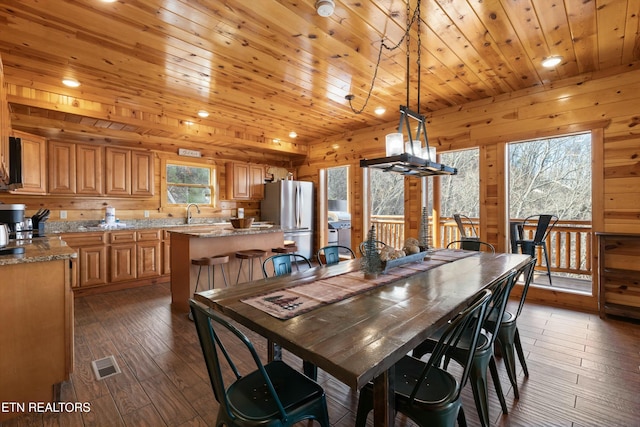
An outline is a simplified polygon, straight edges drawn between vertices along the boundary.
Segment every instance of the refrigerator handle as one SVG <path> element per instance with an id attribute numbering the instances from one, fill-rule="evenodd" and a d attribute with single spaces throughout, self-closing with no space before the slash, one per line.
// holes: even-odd
<path id="1" fill-rule="evenodd" d="M 301 218 L 301 214 L 303 202 L 303 199 L 302 192 L 299 185 L 296 185 L 296 214 L 295 212 L 296 218 L 296 227 L 300 229 L 302 223 Z"/>

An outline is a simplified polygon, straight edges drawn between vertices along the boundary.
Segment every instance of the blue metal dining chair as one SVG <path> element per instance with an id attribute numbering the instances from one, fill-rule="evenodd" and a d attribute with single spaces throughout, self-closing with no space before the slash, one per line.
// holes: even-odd
<path id="1" fill-rule="evenodd" d="M 319 249 L 316 255 L 317 260 L 320 265 L 330 265 L 338 263 L 340 260 L 340 253 L 341 249 L 344 253 L 348 253 L 352 259 L 356 257 L 352 249 L 346 246 L 336 245 L 330 245 Z"/>
<path id="2" fill-rule="evenodd" d="M 216 426 L 245 427 L 261 426 L 280 427 L 291 426 L 303 420 L 315 419 L 324 427 L 330 427 L 325 394 L 323 388 L 317 383 L 280 360 L 276 360 L 263 365 L 253 345 L 245 335 L 231 324 L 208 308 L 191 299 L 190 305 L 214 394 L 219 404 Z M 239 341 L 254 363 L 246 359 L 239 360 L 239 350 L 230 351 L 230 345 Z"/>
<path id="3" fill-rule="evenodd" d="M 300 254 L 288 253 L 286 254 L 279 254 L 273 255 L 264 260 L 262 267 L 264 278 L 269 277 L 268 272 L 269 268 L 267 266 L 272 265 L 273 276 L 279 276 L 285 274 L 290 274 L 292 271 L 292 266 L 295 262 L 296 268 L 299 263 L 304 263 L 310 268 L 312 267 L 311 260 Z"/>
<path id="4" fill-rule="evenodd" d="M 471 304 L 451 319 L 450 319 L 435 345 L 427 362 L 410 356 L 405 356 L 394 366 L 395 402 L 395 409 L 404 414 L 420 426 L 427 427 L 451 427 L 458 420 L 459 425 L 466 426 L 466 420 L 460 396 L 470 373 L 475 350 L 469 351 L 463 369 L 455 376 L 440 367 L 442 359 L 449 357 L 451 352 L 456 350 L 456 345 L 464 334 L 469 335 L 471 349 L 476 349 L 487 307 L 491 297 L 491 291 L 483 290 L 476 295 Z M 368 413 L 373 409 L 373 388 L 370 382 L 360 391 L 355 426 L 365 427 Z"/>
<path id="5" fill-rule="evenodd" d="M 507 275 L 493 284 L 490 288 L 492 294 L 487 311 L 487 316 L 483 318 L 481 334 L 474 349 L 469 333 L 463 335 L 450 355 L 451 359 L 466 367 L 465 363 L 471 360 L 470 383 L 480 422 L 483 427 L 490 427 L 487 370 L 490 371 L 494 385 L 503 413 L 507 414 L 508 410 L 500 382 L 493 351 L 493 345 L 498 334 L 500 325 L 498 322 L 487 322 L 487 318 L 502 318 L 511 291 L 516 281 L 518 271 L 514 270 Z M 425 354 L 432 352 L 437 345 L 443 331 L 439 330 L 432 336 L 415 348 L 411 354 L 415 357 L 421 357 Z M 474 353 L 473 357 L 469 360 L 469 353 Z M 445 368 L 449 362 L 445 361 Z"/>

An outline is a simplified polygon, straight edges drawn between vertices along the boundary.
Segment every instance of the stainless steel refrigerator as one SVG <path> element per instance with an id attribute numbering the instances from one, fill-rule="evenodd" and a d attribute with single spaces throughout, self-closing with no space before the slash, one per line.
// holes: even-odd
<path id="1" fill-rule="evenodd" d="M 313 257 L 314 192 L 313 183 L 301 181 L 284 180 L 265 184 L 264 198 L 261 202 L 261 221 L 270 221 L 280 226 L 284 232 L 284 240 L 294 240 L 298 248 L 298 253 L 310 259 Z"/>

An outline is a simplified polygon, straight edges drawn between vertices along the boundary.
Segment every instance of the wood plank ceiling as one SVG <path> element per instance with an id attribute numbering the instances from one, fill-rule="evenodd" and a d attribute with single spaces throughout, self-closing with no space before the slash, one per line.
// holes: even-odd
<path id="1" fill-rule="evenodd" d="M 66 137 L 85 139 L 95 136 L 135 141 L 144 138 L 185 138 L 208 143 L 222 143 L 230 134 L 243 135 L 230 143 L 261 145 L 279 138 L 285 145 L 284 151 L 302 154 L 306 143 L 331 135 L 396 121 L 399 105 L 409 101 L 409 108 L 417 109 L 417 26 L 412 26 L 409 68 L 410 88 L 407 98 L 405 41 L 394 51 L 383 49 L 373 91 L 361 114 L 354 114 L 344 96 L 354 93 L 353 108 L 362 109 L 371 86 L 382 41 L 389 47 L 401 42 L 407 22 L 405 0 L 338 0 L 332 17 L 317 16 L 314 0 L 210 0 L 121 0 L 111 3 L 95 0 L 4 0 L 0 2 L 0 51 L 11 102 L 13 127 L 52 137 L 64 130 Z M 639 0 L 421 0 L 421 46 L 420 111 L 424 113 L 522 89 L 548 87 L 558 80 L 580 75 L 587 79 L 603 73 L 618 73 L 640 59 Z M 61 95 L 77 101 L 62 105 L 58 101 L 24 95 L 29 91 Z M 88 101 L 130 112 L 114 118 L 113 112 L 86 108 Z M 215 138 L 216 131 L 198 132 L 183 130 L 187 120 L 204 129 L 224 130 L 224 137 Z M 562 64 L 550 69 L 541 67 L 542 58 L 561 54 Z M 73 77 L 82 83 L 78 89 L 64 88 L 60 83 L 63 77 Z M 386 106 L 386 113 L 378 117 L 373 109 Z M 209 118 L 196 117 L 199 110 L 209 111 Z M 291 131 L 298 133 L 296 140 L 288 136 Z"/>

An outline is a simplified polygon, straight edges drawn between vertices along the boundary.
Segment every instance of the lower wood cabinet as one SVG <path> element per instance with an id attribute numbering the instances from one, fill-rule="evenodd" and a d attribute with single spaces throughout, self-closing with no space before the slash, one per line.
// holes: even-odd
<path id="1" fill-rule="evenodd" d="M 75 277 L 72 278 L 72 286 L 75 288 L 100 285 L 104 285 L 108 283 L 107 270 L 107 247 L 108 237 L 106 232 L 91 232 L 87 233 L 65 233 L 61 235 L 61 239 L 65 241 L 69 246 L 78 252 L 78 256 L 76 259 Z"/>
<path id="2" fill-rule="evenodd" d="M 168 237 L 169 233 L 161 229 L 146 229 L 142 230 L 127 230 L 81 233 L 65 233 L 60 237 L 79 253 L 76 262 L 76 276 L 72 278 L 72 285 L 76 291 L 98 291 L 102 288 L 115 287 L 120 289 L 124 287 L 143 285 L 162 279 L 169 280 L 169 272 L 170 246 Z"/>
<path id="3" fill-rule="evenodd" d="M 146 230 L 137 232 L 137 245 L 136 249 L 137 261 L 137 278 L 156 277 L 162 275 L 162 243 L 161 238 L 162 234 L 162 230 Z"/>
<path id="4" fill-rule="evenodd" d="M 117 282 L 133 280 L 137 278 L 137 269 L 136 264 L 137 260 L 135 243 L 131 243 L 127 244 L 115 244 L 110 246 L 110 278 L 111 282 Z"/>
<path id="5" fill-rule="evenodd" d="M 102 285 L 107 283 L 107 271 L 106 267 L 107 251 L 105 246 L 91 246 L 87 247 L 82 247 L 78 249 L 78 264 L 83 267 L 79 271 L 79 286 L 87 286 Z"/>

